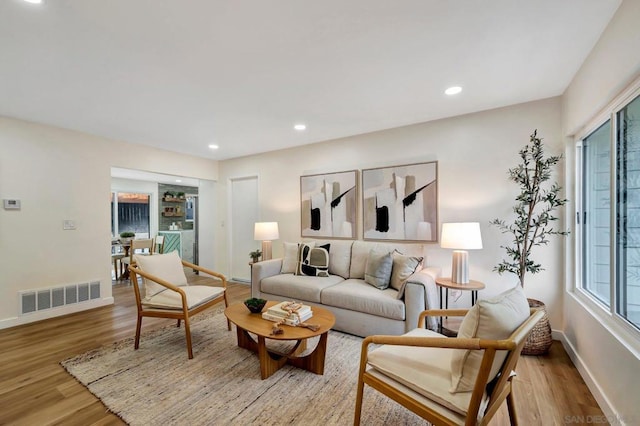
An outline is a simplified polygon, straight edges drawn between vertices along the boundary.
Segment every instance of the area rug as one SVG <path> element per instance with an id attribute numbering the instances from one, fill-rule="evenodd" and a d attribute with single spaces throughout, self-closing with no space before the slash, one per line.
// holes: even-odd
<path id="1" fill-rule="evenodd" d="M 134 350 L 132 337 L 61 362 L 65 369 L 106 405 L 109 410 L 131 425 L 167 424 L 196 425 L 260 424 L 265 425 L 351 425 L 353 420 L 361 339 L 347 334 L 330 331 L 324 375 L 318 375 L 290 366 L 285 366 L 266 380 L 261 380 L 257 354 L 237 347 L 235 328 L 228 332 L 223 312 L 219 309 L 205 316 L 196 317 L 192 324 L 194 358 L 188 361 L 183 328 L 168 327 L 142 334 L 139 351 Z M 363 425 L 424 424 L 423 420 L 370 388 L 366 387 L 361 421 Z"/>

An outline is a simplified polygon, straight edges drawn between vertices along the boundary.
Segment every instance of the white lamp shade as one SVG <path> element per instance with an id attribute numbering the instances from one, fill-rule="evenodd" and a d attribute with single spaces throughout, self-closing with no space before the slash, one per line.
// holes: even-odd
<path id="1" fill-rule="evenodd" d="M 440 245 L 442 248 L 468 250 L 471 249 L 482 249 L 482 242 L 479 222 L 466 222 L 464 223 L 443 223 L 442 228 Z"/>
<path id="2" fill-rule="evenodd" d="M 260 241 L 271 241 L 279 239 L 278 222 L 256 222 L 254 228 L 254 239 Z"/>

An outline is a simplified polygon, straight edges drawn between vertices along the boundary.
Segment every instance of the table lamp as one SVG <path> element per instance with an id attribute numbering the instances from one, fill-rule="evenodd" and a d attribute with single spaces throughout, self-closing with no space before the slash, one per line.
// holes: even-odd
<path id="1" fill-rule="evenodd" d="M 254 239 L 262 242 L 262 260 L 268 260 L 272 258 L 272 241 L 279 239 L 278 222 L 256 222 L 254 228 Z"/>
<path id="2" fill-rule="evenodd" d="M 468 261 L 468 252 L 465 250 L 476 249 L 482 249 L 482 243 L 479 223 L 475 222 L 467 222 L 465 223 L 443 223 L 442 228 L 440 246 L 443 248 L 454 249 L 452 259 L 452 269 L 451 282 L 459 284 L 469 284 Z"/>

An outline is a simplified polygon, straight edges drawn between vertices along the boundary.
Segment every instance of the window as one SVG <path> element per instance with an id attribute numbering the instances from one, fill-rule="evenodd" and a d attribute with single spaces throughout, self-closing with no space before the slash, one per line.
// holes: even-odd
<path id="1" fill-rule="evenodd" d="M 111 227 L 112 235 L 116 236 L 123 232 L 134 232 L 137 237 L 150 238 L 150 213 L 149 206 L 150 194 L 133 193 L 115 192 L 111 194 Z"/>
<path id="2" fill-rule="evenodd" d="M 577 215 L 578 286 L 609 311 L 640 330 L 640 95 L 616 111 L 595 130 L 578 142 L 578 172 Z"/>
<path id="3" fill-rule="evenodd" d="M 617 112 L 617 133 L 616 137 L 617 157 L 616 183 L 617 188 L 616 245 L 616 280 L 618 284 L 616 290 L 616 312 L 640 329 L 640 96 Z"/>

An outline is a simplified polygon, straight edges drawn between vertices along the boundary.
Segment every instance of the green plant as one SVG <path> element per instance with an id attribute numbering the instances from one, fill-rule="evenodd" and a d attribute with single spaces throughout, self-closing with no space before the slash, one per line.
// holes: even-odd
<path id="1" fill-rule="evenodd" d="M 171 198 L 175 197 L 175 193 L 171 191 L 165 191 L 163 194 L 164 197 L 167 198 Z"/>
<path id="2" fill-rule="evenodd" d="M 553 156 L 545 157 L 543 144 L 541 139 L 537 137 L 537 129 L 530 137 L 530 142 L 519 153 L 522 162 L 508 171 L 509 179 L 519 185 L 521 191 L 515 199 L 516 203 L 513 209 L 516 217 L 510 225 L 503 220 L 495 219 L 490 223 L 496 226 L 504 233 L 509 234 L 513 237 L 512 246 L 503 246 L 509 259 L 501 262 L 493 269 L 499 273 L 509 272 L 518 276 L 521 286 L 524 286 L 525 272 L 537 273 L 543 270 L 542 265 L 531 259 L 531 252 L 533 247 L 548 244 L 548 237 L 552 235 L 567 235 L 568 231 L 559 230 L 554 227 L 557 218 L 552 212 L 557 208 L 566 204 L 567 200 L 560 197 L 561 187 L 555 182 L 551 184 L 545 184 L 550 180 L 553 167 L 559 162 L 562 156 Z"/>
<path id="3" fill-rule="evenodd" d="M 262 254 L 262 251 L 259 249 L 256 250 L 249 253 L 249 257 L 255 262 L 257 262 L 259 258 Z"/>
<path id="4" fill-rule="evenodd" d="M 258 307 L 265 306 L 263 305 L 267 303 L 265 299 L 257 298 L 249 298 L 244 301 L 245 305 L 252 307 Z"/>
<path id="5" fill-rule="evenodd" d="M 185 193 L 183 192 L 177 192 L 176 196 L 179 198 L 183 198 L 185 197 Z"/>
<path id="6" fill-rule="evenodd" d="M 131 238 L 135 237 L 135 233 L 134 232 L 126 231 L 125 232 L 121 232 L 120 235 L 121 238 Z"/>

